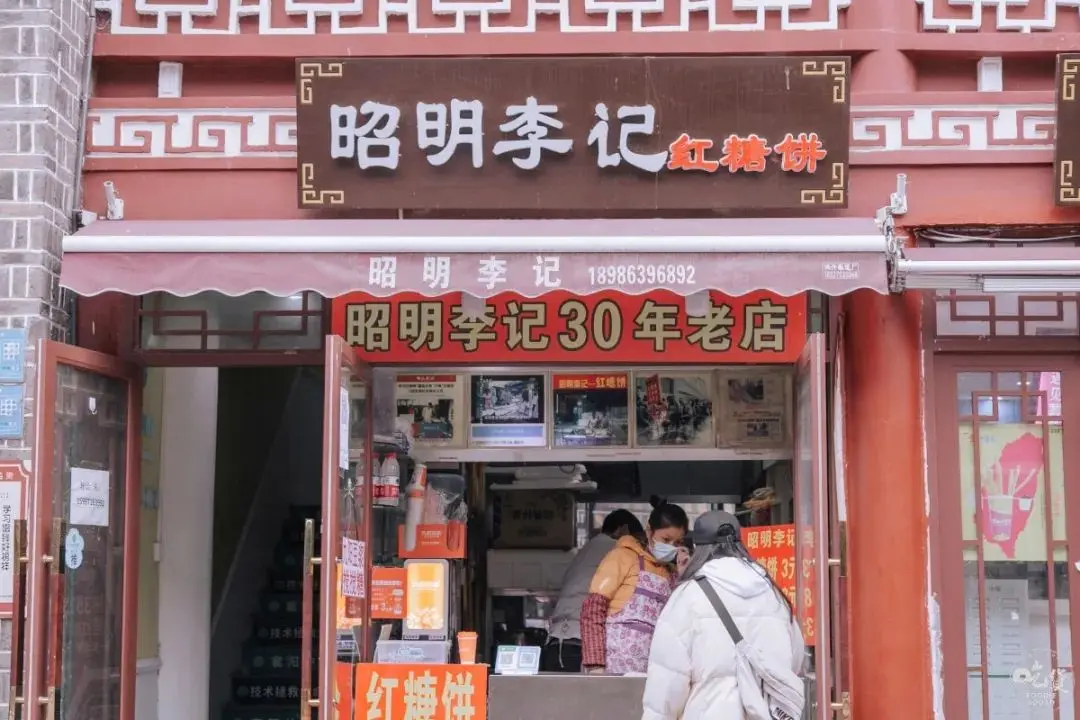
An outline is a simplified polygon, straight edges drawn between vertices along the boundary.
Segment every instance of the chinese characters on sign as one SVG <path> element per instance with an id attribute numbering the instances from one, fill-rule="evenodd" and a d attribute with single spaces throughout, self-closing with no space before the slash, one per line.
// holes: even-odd
<path id="1" fill-rule="evenodd" d="M 300 207 L 331 206 L 370 209 L 434 207 L 445 209 L 777 209 L 845 206 L 849 134 L 848 59 L 839 58 L 747 57 L 568 57 L 537 60 L 520 58 L 380 58 L 300 61 L 297 126 Z M 741 89 L 749 82 L 761 92 L 747 93 Z M 332 65 L 334 73 L 316 72 Z"/>
<path id="2" fill-rule="evenodd" d="M 14 601 L 15 573 L 18 572 L 16 552 L 16 536 L 18 532 L 17 524 L 21 517 L 22 507 L 22 492 L 30 478 L 19 460 L 0 463 L 0 612 L 10 612 Z"/>
<path id="3" fill-rule="evenodd" d="M 804 611 L 805 621 L 803 627 L 803 632 L 806 643 L 812 646 L 815 642 L 814 613 L 814 598 L 809 588 L 804 589 L 803 597 L 798 597 L 796 586 L 797 577 L 795 525 L 780 525 L 743 528 L 741 532 L 743 543 L 751 555 L 770 575 L 797 613 L 801 607 Z"/>
<path id="4" fill-rule="evenodd" d="M 404 568 L 376 566 L 372 568 L 371 597 L 371 618 L 376 619 L 405 619 L 406 572 Z"/>
<path id="5" fill-rule="evenodd" d="M 369 720 L 485 720 L 487 711 L 487 665 L 422 665 L 358 664 L 355 679 L 357 717 Z"/>
<path id="6" fill-rule="evenodd" d="M 489 298 L 477 308 L 466 305 L 457 293 L 432 298 L 415 293 L 400 293 L 391 298 L 377 298 L 364 293 L 355 293 L 332 300 L 332 330 L 358 349 L 360 357 L 370 362 L 409 364 L 475 363 L 481 357 L 485 363 L 512 362 L 614 362 L 616 355 L 619 363 L 656 363 L 657 353 L 664 353 L 664 363 L 791 363 L 798 357 L 805 340 L 806 296 L 783 297 L 759 291 L 735 299 L 713 292 L 699 314 L 688 314 L 685 297 L 662 290 L 638 297 L 603 291 L 585 297 L 557 290 L 533 299 L 506 292 Z"/>
<path id="7" fill-rule="evenodd" d="M 622 124 L 617 150 L 609 151 L 609 111 L 604 103 L 596 104 L 596 120 L 588 134 L 587 145 L 595 147 L 595 161 L 597 168 L 618 168 L 625 159 L 627 165 L 652 175 L 666 169 L 670 171 L 740 172 L 765 173 L 769 156 L 777 156 L 780 172 L 813 173 L 829 154 L 817 132 L 786 133 L 774 146 L 754 132 L 745 137 L 732 134 L 723 139 L 720 159 L 707 159 L 707 151 L 715 145 L 712 139 L 692 138 L 684 132 L 668 144 L 666 150 L 648 154 L 637 153 L 630 147 L 630 138 L 636 135 L 651 136 L 654 131 L 656 111 L 654 105 L 620 106 L 616 114 Z M 397 170 L 401 162 L 401 108 L 367 100 L 360 105 L 330 105 L 328 119 L 331 133 L 330 158 L 355 162 L 360 171 L 375 168 Z M 483 124 L 484 103 L 480 100 L 450 100 L 448 112 L 446 103 L 416 102 L 416 148 L 426 152 L 425 159 L 433 167 L 442 167 L 460 149 L 469 156 L 472 167 L 479 170 L 484 165 Z M 541 103 L 530 95 L 522 105 L 511 105 L 505 109 L 506 121 L 498 126 L 505 137 L 491 145 L 491 155 L 497 158 L 505 157 L 521 170 L 537 170 L 545 154 L 566 155 L 574 148 L 574 139 L 550 136 L 565 127 L 558 118 L 559 106 Z"/>

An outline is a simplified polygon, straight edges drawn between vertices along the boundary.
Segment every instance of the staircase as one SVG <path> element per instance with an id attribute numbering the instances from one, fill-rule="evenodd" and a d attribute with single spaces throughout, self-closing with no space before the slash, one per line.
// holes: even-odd
<path id="1" fill-rule="evenodd" d="M 303 545 L 304 521 L 310 517 L 316 520 L 316 553 L 319 546 L 318 528 L 319 508 L 293 506 L 285 522 L 264 587 L 260 593 L 259 606 L 253 616 L 252 631 L 244 645 L 242 667 L 233 674 L 231 699 L 225 709 L 222 720 L 300 720 L 300 691 Z M 312 663 L 312 682 L 317 682 L 317 648 L 318 628 L 313 615 L 314 640 Z M 314 586 L 316 607 L 319 586 L 317 581 Z M 312 711 L 312 719 L 317 718 L 317 712 Z"/>

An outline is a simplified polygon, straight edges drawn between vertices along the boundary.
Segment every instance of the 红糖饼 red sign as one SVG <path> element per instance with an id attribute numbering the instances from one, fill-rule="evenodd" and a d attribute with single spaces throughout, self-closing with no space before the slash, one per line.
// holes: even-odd
<path id="1" fill-rule="evenodd" d="M 719 363 L 791 363 L 797 360 L 806 338 L 806 295 L 784 297 L 762 291 L 735 298 L 710 292 L 708 301 L 687 311 L 686 298 L 668 290 L 633 296 L 607 291 L 582 296 L 557 290 L 533 299 L 506 292 L 473 306 L 463 304 L 460 293 L 431 298 L 417 293 L 399 293 L 385 299 L 359 292 L 333 299 L 331 331 L 345 339 L 364 361 L 387 364 L 530 363 L 710 364 Z"/>
<path id="2" fill-rule="evenodd" d="M 623 390 L 628 388 L 628 373 L 603 373 L 601 374 L 571 374 L 567 375 L 561 374 L 553 376 L 553 383 L 555 391 L 578 390 L 599 390 L 616 389 Z"/>

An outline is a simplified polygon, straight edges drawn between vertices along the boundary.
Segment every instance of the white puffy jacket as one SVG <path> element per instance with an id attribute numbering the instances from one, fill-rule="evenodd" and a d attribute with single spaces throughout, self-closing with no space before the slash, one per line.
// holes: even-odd
<path id="1" fill-rule="evenodd" d="M 709 601 L 697 583 L 691 581 L 680 584 L 660 614 L 652 641 L 643 704 L 643 720 L 744 720 L 744 715 L 736 683 L 734 644 Z M 805 649 L 801 631 L 789 612 L 787 603 L 778 595 L 760 567 L 734 558 L 719 558 L 707 562 L 699 573 L 710 581 L 748 643 L 756 647 L 765 661 L 802 673 Z"/>

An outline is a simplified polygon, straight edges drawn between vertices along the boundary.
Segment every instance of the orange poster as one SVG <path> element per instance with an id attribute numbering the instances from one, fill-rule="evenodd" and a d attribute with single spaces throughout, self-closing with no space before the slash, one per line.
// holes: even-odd
<path id="1" fill-rule="evenodd" d="M 404 632 L 425 635 L 439 635 L 447 632 L 449 604 L 449 566 L 446 560 L 408 560 L 406 564 L 406 591 Z"/>
<path id="2" fill-rule="evenodd" d="M 406 572 L 404 568 L 376 566 L 372 568 L 371 593 L 371 618 L 376 619 L 405 619 Z"/>
<path id="3" fill-rule="evenodd" d="M 447 665 L 361 664 L 356 666 L 356 701 L 358 717 L 382 720 L 410 720 L 418 718 L 450 718 L 454 720 L 486 720 L 486 711 L 488 669 L 487 665 Z"/>
<path id="4" fill-rule="evenodd" d="M 812 593 L 808 589 L 803 598 L 797 598 L 795 553 L 796 549 L 795 526 L 791 524 L 742 528 L 742 540 L 752 557 L 766 569 L 785 595 L 795 610 L 799 609 L 798 603 L 802 601 L 805 620 L 803 630 L 805 640 L 808 645 L 814 645 L 816 636 L 814 625 L 814 601 Z"/>

